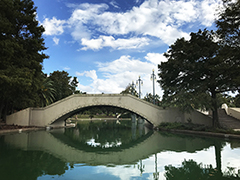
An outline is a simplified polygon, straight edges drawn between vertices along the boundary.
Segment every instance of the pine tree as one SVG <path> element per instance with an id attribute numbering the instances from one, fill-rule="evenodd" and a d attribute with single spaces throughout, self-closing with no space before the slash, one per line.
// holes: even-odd
<path id="1" fill-rule="evenodd" d="M 224 6 L 223 10 L 219 13 L 219 18 L 216 22 L 218 30 L 217 31 L 218 34 L 224 47 L 222 54 L 224 54 L 226 59 L 228 59 L 231 63 L 232 67 L 229 71 L 234 77 L 231 82 L 236 86 L 236 91 L 237 89 L 239 93 L 240 91 L 240 78 L 239 71 L 240 70 L 235 67 L 240 67 L 240 0 L 223 0 L 223 4 Z"/>
<path id="2" fill-rule="evenodd" d="M 43 52 L 46 48 L 44 45 L 44 40 L 42 36 L 44 29 L 38 22 L 36 19 L 36 9 L 32 0 L 1 0 L 0 3 L 0 119 L 4 111 L 4 116 L 8 113 L 9 109 L 19 109 L 35 105 L 38 100 L 37 92 L 41 84 L 42 62 L 47 57 Z"/>

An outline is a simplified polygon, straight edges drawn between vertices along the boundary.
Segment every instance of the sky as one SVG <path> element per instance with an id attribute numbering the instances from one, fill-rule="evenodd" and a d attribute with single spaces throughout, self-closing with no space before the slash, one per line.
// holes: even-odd
<path id="1" fill-rule="evenodd" d="M 49 74 L 56 70 L 68 72 L 70 76 L 77 77 L 79 82 L 78 89 L 89 94 L 102 93 L 119 93 L 125 89 L 130 83 L 135 82 L 140 78 L 143 82 L 141 89 L 141 94 L 142 98 L 148 93 L 153 93 L 153 82 L 150 78 L 153 71 L 158 80 L 158 64 L 167 60 L 163 55 L 176 40 L 183 37 L 188 40 L 191 32 L 196 32 L 200 29 L 215 29 L 214 21 L 217 16 L 217 10 L 222 0 L 122 0 L 32 0 L 37 8 L 37 21 L 46 28 L 43 36 L 45 40 L 45 45 L 48 49 L 43 52 L 50 57 L 44 60 L 43 67 L 43 72 Z M 159 84 L 155 80 L 155 93 L 162 97 L 163 92 Z M 136 87 L 137 91 L 139 91 L 139 86 Z"/>

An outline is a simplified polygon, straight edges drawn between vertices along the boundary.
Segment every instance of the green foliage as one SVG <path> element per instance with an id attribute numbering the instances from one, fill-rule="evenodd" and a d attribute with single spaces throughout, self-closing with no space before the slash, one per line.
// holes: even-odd
<path id="1" fill-rule="evenodd" d="M 55 95 L 54 103 L 55 102 L 62 99 L 67 97 L 75 93 L 75 92 L 79 93 L 76 90 L 76 89 L 78 82 L 76 77 L 73 77 L 73 80 L 72 77 L 65 71 L 55 71 L 52 73 L 50 73 L 49 78 L 53 83 L 52 85 L 56 92 Z"/>
<path id="2" fill-rule="evenodd" d="M 94 118 L 99 118 L 116 117 L 117 114 L 123 114 L 127 111 L 125 110 L 117 107 L 105 106 L 95 106 L 93 107 L 89 107 L 84 109 L 79 113 L 81 114 L 77 116 L 80 118 L 89 118 L 89 116 L 96 117 Z M 126 116 L 129 117 L 129 116 L 130 115 Z M 123 118 L 123 116 L 120 117 Z"/>
<path id="3" fill-rule="evenodd" d="M 176 122 L 172 123 L 165 122 L 161 123 L 158 127 L 158 128 L 166 130 L 186 130 L 201 131 L 210 131 L 212 130 L 208 127 L 203 125 L 195 124 L 190 123 L 192 122 L 186 123 Z"/>
<path id="4" fill-rule="evenodd" d="M 230 168 L 228 168 L 224 174 L 221 173 L 219 169 L 211 167 L 213 166 L 211 165 L 204 165 L 203 167 L 202 163 L 199 164 L 193 160 L 185 160 L 181 163 L 183 164 L 179 167 L 175 167 L 171 165 L 167 166 L 165 166 L 165 174 L 166 180 L 183 180 L 181 179 L 190 180 L 196 179 L 201 180 L 216 180 L 220 179 L 225 180 L 233 180 L 240 179 L 239 177 L 239 173 L 236 173 L 233 168 L 233 170 Z"/>
<path id="5" fill-rule="evenodd" d="M 232 66 L 235 67 L 239 67 L 240 65 L 240 1 L 238 0 L 223 0 L 223 6 L 224 8 L 220 11 L 218 20 L 216 21 L 217 27 L 218 28 L 217 32 L 220 38 L 221 43 L 225 46 L 225 50 L 224 52 L 227 60 L 228 59 L 232 62 Z M 227 72 L 231 73 L 231 74 L 236 77 L 232 79 L 232 84 L 236 84 L 236 88 L 239 92 L 240 87 L 240 82 L 239 69 L 237 68 L 233 68 Z M 235 100 L 235 106 L 240 107 L 240 104 L 238 99 L 239 95 L 238 95 Z"/>
<path id="6" fill-rule="evenodd" d="M 0 160 L 0 167 L 1 179 L 15 179 L 24 180 L 22 179 L 29 180 L 37 179 L 40 177 L 44 175 L 62 175 L 69 169 L 69 165 L 65 162 L 51 154 L 43 151 L 29 151 L 10 148 L 5 145 L 5 147 L 1 142 L 0 155 L 1 153 Z M 13 174 L 13 170 L 14 168 L 14 172 Z"/>
<path id="7" fill-rule="evenodd" d="M 156 94 L 154 98 L 153 95 L 151 93 L 147 93 L 145 97 L 144 96 L 144 100 L 146 100 L 148 102 L 153 103 L 155 100 L 155 105 L 161 106 L 159 105 L 161 105 L 160 96 Z"/>
<path id="8" fill-rule="evenodd" d="M 73 77 L 73 78 L 70 83 L 70 89 L 72 92 L 72 94 L 79 94 L 80 92 L 76 90 L 77 86 L 78 86 L 78 82 L 77 77 Z"/>
<path id="9" fill-rule="evenodd" d="M 174 123 L 167 122 L 163 122 L 157 127 L 161 130 L 187 130 L 198 131 L 211 132 L 218 133 L 231 134 L 235 134 L 239 135 L 240 133 L 239 131 L 235 131 L 231 129 L 221 128 L 214 128 L 199 124 L 194 124 L 190 122 L 189 123 L 173 122 Z"/>
<path id="10" fill-rule="evenodd" d="M 46 49 L 44 46 L 44 40 L 42 36 L 44 30 L 43 26 L 39 26 L 36 17 L 36 8 L 31 0 L 1 0 L 0 3 L 0 64 L 0 119 L 3 111 L 5 116 L 12 109 L 20 109 L 29 106 L 34 106 L 39 101 L 38 90 L 41 84 L 42 64 L 43 60 L 48 57 L 42 51 Z"/>
<path id="11" fill-rule="evenodd" d="M 224 8 L 220 11 L 219 15 L 219 19 L 216 22 L 218 29 L 217 31 L 220 36 L 222 39 L 220 40 L 224 41 L 222 42 L 232 47 L 238 48 L 239 50 L 240 44 L 239 46 L 240 40 L 240 1 L 238 0 L 223 0 L 223 2 Z M 236 52 L 239 56 L 240 51 Z"/>
<path id="12" fill-rule="evenodd" d="M 163 62 L 159 65 L 160 75 L 159 73 L 160 80 L 159 82 L 164 91 L 163 101 L 162 99 L 163 106 L 170 106 L 179 107 L 184 111 L 190 111 L 196 108 L 213 110 L 213 124 L 216 128 L 219 125 L 218 120 L 217 108 L 226 100 L 230 106 L 234 105 L 230 99 L 222 98 L 220 94 L 226 92 L 230 91 L 234 92 L 240 89 L 240 28 L 240 1 L 228 0 L 223 0 L 224 6 L 219 15 L 219 18 L 216 22 L 218 30 L 216 32 L 204 30 L 197 33 L 191 33 L 191 38 L 189 41 L 182 38 L 177 40 L 174 44 L 170 46 L 170 50 L 164 56 L 168 58 L 168 62 Z"/>
<path id="13" fill-rule="evenodd" d="M 83 120 L 85 121 L 80 121 L 74 129 L 72 128 L 66 129 L 65 133 L 69 138 L 74 140 L 74 144 L 76 145 L 80 144 L 82 145 L 80 146 L 85 148 L 85 150 L 96 151 L 99 153 L 101 151 L 106 151 L 106 150 L 110 151 L 114 150 L 118 151 L 121 150 L 121 147 L 126 147 L 126 145 L 131 144 L 133 140 L 132 138 L 131 125 L 131 121 L 121 121 L 121 123 L 117 123 L 114 119 L 114 121 L 104 121 L 100 120 L 92 121 Z M 87 143 L 90 139 L 94 139 L 95 144 Z M 77 130 L 82 133 L 77 134 L 73 132 Z M 137 133 L 137 137 L 141 135 Z"/>
<path id="14" fill-rule="evenodd" d="M 124 90 L 119 94 L 129 94 L 133 95 L 137 97 L 139 96 L 137 92 L 136 87 L 132 81 L 132 84 L 130 84 L 124 89 L 126 90 Z"/>
<path id="15" fill-rule="evenodd" d="M 219 94 L 219 97 L 218 95 L 220 105 L 225 104 L 227 104 L 228 107 L 236 107 L 235 103 L 235 99 L 237 99 L 227 94 Z"/>
<path id="16" fill-rule="evenodd" d="M 217 94 L 228 91 L 235 91 L 239 84 L 233 83 L 233 79 L 237 78 L 240 75 L 229 73 L 229 71 L 240 71 L 240 66 L 232 66 L 235 64 L 235 60 L 227 59 L 224 55 L 224 47 L 219 43 L 215 41 L 216 34 L 212 31 L 203 30 L 205 31 L 200 30 L 196 33 L 191 33 L 191 40 L 186 40 L 183 38 L 177 40 L 174 44 L 170 46 L 170 50 L 164 54 L 168 60 L 167 62 L 163 62 L 158 66 L 160 71 L 159 75 L 160 79 L 159 82 L 163 89 L 164 90 L 163 103 L 166 102 L 173 106 L 179 107 L 185 111 L 190 111 L 195 108 L 207 109 L 211 108 L 213 111 L 213 124 L 215 127 L 219 126 L 218 120 L 217 109 L 219 105 Z"/>
<path id="17" fill-rule="evenodd" d="M 49 105 L 54 102 L 56 90 L 53 87 L 53 81 L 49 78 L 45 76 L 44 78 L 43 76 L 43 79 L 41 87 L 39 91 L 40 100 L 40 104 L 38 104 L 42 107 L 46 107 L 45 106 Z"/>
<path id="18" fill-rule="evenodd" d="M 235 97 L 234 102 L 235 106 L 239 108 L 240 106 L 240 94 L 239 94 Z"/>

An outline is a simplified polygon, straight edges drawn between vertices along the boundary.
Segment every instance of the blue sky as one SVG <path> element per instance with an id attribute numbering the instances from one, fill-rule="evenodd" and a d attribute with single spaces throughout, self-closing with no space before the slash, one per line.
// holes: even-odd
<path id="1" fill-rule="evenodd" d="M 142 92 L 142 97 L 148 93 L 152 93 L 152 84 L 150 77 L 153 69 L 158 73 L 157 65 L 166 60 L 162 54 L 168 50 L 169 46 L 175 42 L 177 38 L 185 37 L 188 40 L 190 32 L 196 32 L 200 29 L 215 29 L 214 20 L 217 14 L 216 9 L 221 4 L 221 0 L 182 0 L 178 1 L 168 0 L 33 0 L 37 9 L 37 19 L 45 28 L 44 36 L 45 40 L 45 46 L 49 48 L 44 52 L 51 57 L 43 62 L 44 72 L 48 74 L 56 70 L 67 71 L 72 76 L 77 76 L 79 83 L 78 89 L 89 94 L 92 93 L 120 93 L 132 81 L 136 82 L 140 75 L 143 81 Z M 162 97 L 162 92 L 161 88 L 157 83 L 156 88 L 156 93 Z"/>

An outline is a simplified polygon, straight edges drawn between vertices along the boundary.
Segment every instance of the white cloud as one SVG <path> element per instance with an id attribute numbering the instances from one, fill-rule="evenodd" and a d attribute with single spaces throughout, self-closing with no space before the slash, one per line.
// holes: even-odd
<path id="1" fill-rule="evenodd" d="M 143 62 L 130 57 L 131 56 L 121 56 L 120 58 L 111 62 L 103 63 L 98 62 L 99 71 L 104 72 L 112 73 L 113 74 L 123 72 L 130 72 L 145 73 L 151 66 L 152 68 L 152 64 L 147 62 Z"/>
<path id="2" fill-rule="evenodd" d="M 85 3 L 74 7 L 74 10 L 70 19 L 69 22 L 74 28 L 72 34 L 72 36 L 84 46 L 82 50 L 92 49 L 93 50 L 97 50 L 106 47 L 111 47 L 115 49 L 140 48 L 143 46 L 148 45 L 142 36 L 148 35 L 159 38 L 165 43 L 169 45 L 173 43 L 178 38 L 182 37 L 189 38 L 189 33 L 182 30 L 182 26 L 187 25 L 187 23 L 194 23 L 198 22 L 201 24 L 208 26 L 212 25 L 215 16 L 214 13 L 219 2 L 219 0 L 205 0 L 202 2 L 192 0 L 190 1 L 174 1 L 164 0 L 160 1 L 156 0 L 146 0 L 138 7 L 133 7 L 132 10 L 123 13 L 111 12 L 107 11 L 109 7 L 105 4 L 91 4 Z M 119 38 L 115 39 L 112 35 L 128 35 L 129 33 L 133 33 L 139 37 L 130 37 L 131 40 L 127 40 Z M 105 34 L 95 38 L 91 37 L 99 34 L 98 33 Z M 139 45 L 132 40 L 141 40 Z M 117 6 L 116 1 L 111 1 L 111 4 Z M 134 43 L 132 45 L 126 46 L 130 42 Z"/>
<path id="3" fill-rule="evenodd" d="M 82 45 L 86 46 L 85 47 L 81 49 L 84 50 L 90 49 L 95 50 L 97 50 L 101 48 L 102 46 L 102 41 L 104 41 L 100 38 L 101 39 L 95 39 L 87 40 L 89 39 L 82 38 Z"/>
<path id="4" fill-rule="evenodd" d="M 109 4 L 118 9 L 119 9 L 118 3 L 114 0 L 112 0 Z"/>
<path id="5" fill-rule="evenodd" d="M 140 1 L 141 0 L 135 0 L 135 2 L 137 5 Z"/>
<path id="6" fill-rule="evenodd" d="M 74 9 L 72 14 L 68 21 L 69 29 L 70 27 L 72 38 L 80 43 L 81 43 L 82 39 L 90 39 L 92 34 L 92 28 L 94 28 L 94 24 L 95 18 L 100 12 L 100 14 L 104 12 L 108 7 L 106 4 L 92 4 L 84 3 L 79 5 L 73 4 L 67 4 L 67 6 Z"/>
<path id="7" fill-rule="evenodd" d="M 143 63 L 140 59 L 135 59 L 130 56 L 121 56 L 120 58 L 110 62 L 100 63 L 100 61 L 97 65 L 98 67 L 97 72 L 102 74 L 104 76 L 101 78 L 99 78 L 96 73 L 96 70 L 85 71 L 81 73 L 77 72 L 76 75 L 79 76 L 85 76 L 91 78 L 91 84 L 87 86 L 80 84 L 79 87 L 81 91 L 87 91 L 87 93 L 119 93 L 125 89 L 133 80 L 134 84 L 140 75 L 143 81 L 143 85 L 141 88 L 143 98 L 147 93 L 152 92 L 152 82 L 150 78 L 152 71 L 152 69 L 157 68 L 155 59 L 162 56 L 159 54 L 149 53 L 145 58 L 149 60 Z M 162 91 L 158 85 L 156 85 L 156 93 L 162 97 Z"/>
<path id="8" fill-rule="evenodd" d="M 84 76 L 89 77 L 94 80 L 97 80 L 98 76 L 97 78 L 96 70 L 92 70 L 90 71 L 84 71 L 83 73 L 77 72 L 76 73 L 77 76 Z"/>
<path id="9" fill-rule="evenodd" d="M 173 0 L 145 0 L 141 5 L 133 7 L 132 9 L 125 12 L 110 12 L 108 4 L 92 4 L 88 3 L 78 4 L 67 4 L 68 8 L 72 8 L 72 13 L 70 18 L 65 20 L 61 20 L 54 17 L 51 19 L 46 18 L 42 23 L 46 30 L 44 34 L 56 36 L 63 34 L 65 29 L 69 31 L 72 37 L 73 42 L 77 41 L 80 45 L 79 50 L 99 50 L 107 47 L 115 50 L 130 49 L 144 49 L 146 52 L 145 46 L 151 46 L 163 43 L 170 45 L 178 38 L 183 37 L 189 40 L 189 32 L 186 31 L 187 27 L 196 24 L 207 26 L 211 26 L 214 21 L 216 8 L 221 0 L 204 0 L 200 1 L 194 0 L 181 0 L 177 1 Z M 167 60 L 162 54 L 151 52 L 145 55 L 144 59 L 137 59 L 126 55 L 112 61 L 97 64 L 96 70 L 92 70 L 76 73 L 77 76 L 90 78 L 91 84 L 86 86 L 80 82 L 79 87 L 81 91 L 86 91 L 89 93 L 118 93 L 125 89 L 126 86 L 133 81 L 135 82 L 140 74 L 144 84 L 142 88 L 144 94 L 152 91 L 152 83 L 149 79 L 153 69 L 157 70 L 157 65 Z M 110 6 L 119 7 L 115 0 L 111 0 Z M 162 93 L 160 87 L 156 84 L 156 91 L 160 96 Z M 59 44 L 59 38 L 53 37 L 55 44 Z M 135 0 L 136 4 L 143 1 Z"/>
<path id="10" fill-rule="evenodd" d="M 71 69 L 71 67 L 70 69 L 67 65 L 67 67 L 62 68 L 67 71 Z"/>
<path id="11" fill-rule="evenodd" d="M 163 54 L 155 53 L 149 53 L 145 56 L 145 60 L 146 59 L 156 65 L 160 64 L 162 62 L 166 62 L 167 60 L 167 59 Z"/>
<path id="12" fill-rule="evenodd" d="M 74 40 L 78 42 L 82 46 L 80 50 L 98 50 L 105 47 L 108 47 L 119 50 L 124 49 L 136 49 L 141 48 L 150 44 L 150 36 L 161 39 L 166 44 L 170 45 L 178 38 L 182 37 L 189 38 L 189 32 L 184 32 L 183 26 L 187 26 L 190 24 L 201 24 L 205 26 L 210 26 L 213 24 L 216 13 L 216 9 L 222 0 L 205 0 L 201 1 L 193 0 L 181 0 L 177 1 L 173 0 L 146 0 L 139 6 L 134 6 L 131 10 L 124 12 L 112 12 L 108 11 L 109 7 L 108 5 L 103 3 L 99 4 L 81 3 L 83 4 L 67 4 L 68 7 L 73 9 L 71 17 L 67 20 L 59 20 L 54 17 L 51 19 L 46 18 L 43 23 L 46 30 L 45 35 L 59 35 L 63 33 L 65 28 L 69 28 L 69 29 Z M 119 7 L 115 0 L 110 1 L 110 3 L 114 7 L 119 8 Z M 126 36 L 123 39 L 122 35 Z M 130 38 L 127 36 L 131 34 Z"/>
<path id="13" fill-rule="evenodd" d="M 201 16 L 200 17 L 201 21 L 204 26 L 210 27 L 214 21 L 216 17 L 216 12 L 217 8 L 219 8 L 221 4 L 222 1 L 220 0 L 203 0 L 201 3 L 200 11 Z"/>
<path id="14" fill-rule="evenodd" d="M 81 92 L 85 92 L 90 93 L 88 92 L 93 92 L 92 89 L 92 88 L 93 87 L 89 86 L 82 85 L 79 81 L 78 88 Z"/>
<path id="15" fill-rule="evenodd" d="M 52 19 L 45 18 L 42 24 L 44 26 L 45 30 L 44 34 L 49 35 L 60 35 L 64 32 L 63 27 L 64 29 L 64 24 L 67 22 L 64 20 L 59 20 L 55 18 L 57 17 L 53 17 Z"/>
<path id="16" fill-rule="evenodd" d="M 138 38 L 120 39 L 122 38 L 116 39 L 112 36 L 99 36 L 99 38 L 95 39 L 91 39 L 89 40 L 85 38 L 82 38 L 82 44 L 84 47 L 80 49 L 85 50 L 91 49 L 94 50 L 98 50 L 103 48 L 104 47 L 111 47 L 111 48 L 120 50 L 123 49 L 137 49 L 149 44 L 149 39 L 144 37 Z"/>
<path id="17" fill-rule="evenodd" d="M 61 39 L 54 37 L 53 40 L 56 46 L 57 45 L 59 44 L 59 40 Z"/>
<path id="18" fill-rule="evenodd" d="M 72 30 L 71 35 L 73 38 L 75 40 L 79 42 L 81 42 L 81 40 L 82 38 L 86 38 L 87 39 L 91 37 L 91 33 L 85 25 L 84 27 L 81 23 L 77 23 L 73 25 L 72 26 Z"/>

